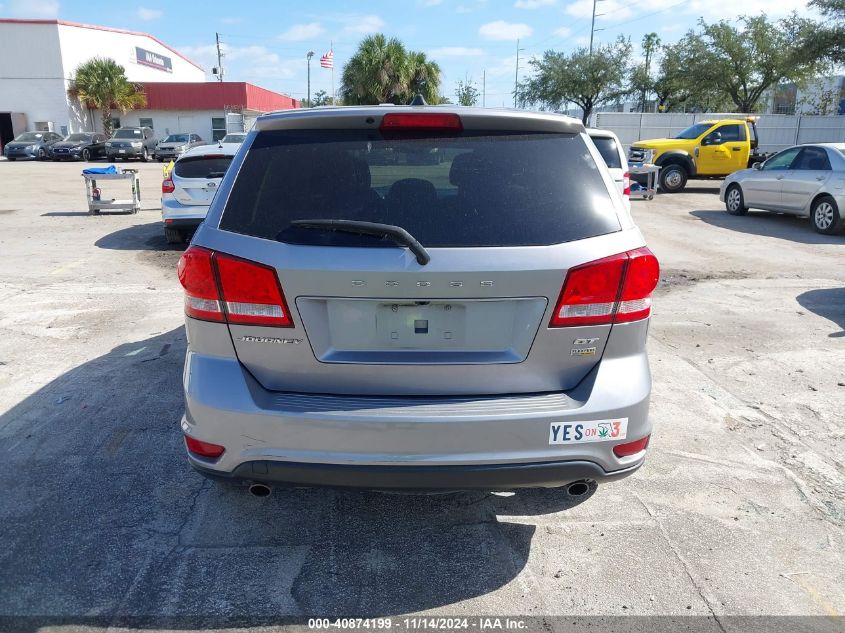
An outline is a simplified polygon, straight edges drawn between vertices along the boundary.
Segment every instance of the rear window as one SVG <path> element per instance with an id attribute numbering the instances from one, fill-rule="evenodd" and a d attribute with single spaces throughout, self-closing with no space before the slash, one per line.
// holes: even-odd
<path id="1" fill-rule="evenodd" d="M 613 202 L 591 152 L 580 135 L 473 132 L 441 137 L 386 138 L 370 130 L 289 130 L 258 133 L 240 169 L 219 225 L 225 230 L 288 243 L 335 246 L 393 246 L 393 242 L 344 233 L 290 227 L 294 219 L 344 219 L 400 225 L 427 247 L 546 245 L 576 240 L 620 230 Z"/>
<path id="2" fill-rule="evenodd" d="M 611 137 L 590 137 L 596 146 L 605 162 L 609 168 L 622 168 L 621 158 L 619 148 L 615 139 Z"/>
<path id="3" fill-rule="evenodd" d="M 113 138 L 119 139 L 136 138 L 141 138 L 142 134 L 140 130 L 134 129 L 120 129 L 115 132 Z"/>
<path id="4" fill-rule="evenodd" d="M 232 156 L 198 156 L 183 158 L 177 161 L 174 167 L 174 172 L 177 177 L 203 179 L 222 178 L 232 160 Z"/>

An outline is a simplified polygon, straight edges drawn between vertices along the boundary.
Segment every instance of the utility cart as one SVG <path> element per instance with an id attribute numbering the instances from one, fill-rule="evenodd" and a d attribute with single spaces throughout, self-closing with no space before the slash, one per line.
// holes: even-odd
<path id="1" fill-rule="evenodd" d="M 646 175 L 646 185 L 639 184 L 639 189 L 635 190 L 632 187 L 631 196 L 640 195 L 645 199 L 652 200 L 657 190 L 658 177 L 661 167 L 653 164 L 645 163 L 629 163 L 629 174 L 634 175 Z"/>
<path id="2" fill-rule="evenodd" d="M 102 211 L 121 211 L 136 214 L 140 209 L 140 181 L 137 169 L 125 169 L 118 171 L 114 166 L 105 168 L 94 168 L 83 170 L 83 176 L 85 180 L 88 209 L 90 214 L 98 214 Z M 103 191 L 101 185 L 104 181 L 108 181 L 109 186 L 114 181 L 123 181 L 130 186 L 129 198 L 109 198 Z"/>

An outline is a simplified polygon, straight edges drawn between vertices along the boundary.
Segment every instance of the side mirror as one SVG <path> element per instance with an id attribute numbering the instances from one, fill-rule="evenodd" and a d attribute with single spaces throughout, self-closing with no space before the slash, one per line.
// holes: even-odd
<path id="1" fill-rule="evenodd" d="M 752 164 L 752 168 L 756 170 L 761 170 L 763 167 L 764 162 L 756 162 Z"/>

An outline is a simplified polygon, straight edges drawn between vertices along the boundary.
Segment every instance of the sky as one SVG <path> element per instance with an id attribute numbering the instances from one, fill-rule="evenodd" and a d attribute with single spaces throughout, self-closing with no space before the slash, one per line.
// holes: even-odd
<path id="1" fill-rule="evenodd" d="M 206 69 L 209 80 L 216 61 L 215 32 L 221 35 L 226 80 L 250 82 L 301 99 L 307 95 L 307 51 L 316 53 L 311 62 L 311 93 L 332 90 L 331 71 L 320 68 L 319 57 L 333 47 L 335 57 L 334 86 L 339 89 L 342 68 L 364 36 L 377 31 L 399 39 L 410 49 L 424 52 L 441 66 L 442 74 L 441 93 L 454 101 L 457 81 L 470 79 L 481 92 L 483 76 L 487 106 L 513 105 L 514 79 L 518 69 L 520 80 L 531 70 L 527 60 L 548 50 L 566 51 L 588 44 L 593 0 L 326 0 L 311 2 L 283 0 L 249 1 L 142 0 L 138 3 L 95 0 L 0 0 L 0 17 L 62 19 L 150 33 Z M 656 31 L 664 44 L 677 41 L 703 17 L 707 21 L 764 13 L 774 19 L 795 10 L 807 15 L 806 0 L 597 0 L 596 43 L 614 40 L 619 35 L 630 36 L 634 47 L 633 62 L 641 57 L 639 43 L 646 32 Z M 517 68 L 517 38 L 519 42 L 519 63 Z"/>

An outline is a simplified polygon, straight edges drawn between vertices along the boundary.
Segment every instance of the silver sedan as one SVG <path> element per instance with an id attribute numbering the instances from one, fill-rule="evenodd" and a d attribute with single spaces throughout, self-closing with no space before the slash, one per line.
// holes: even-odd
<path id="1" fill-rule="evenodd" d="M 845 206 L 845 144 L 821 143 L 789 147 L 750 169 L 738 171 L 728 176 L 720 186 L 720 200 L 724 202 L 728 213 L 734 215 L 744 215 L 750 208 L 754 208 L 809 217 L 813 227 L 818 233 L 829 234 L 841 233 L 845 228 L 843 213 Z"/>

